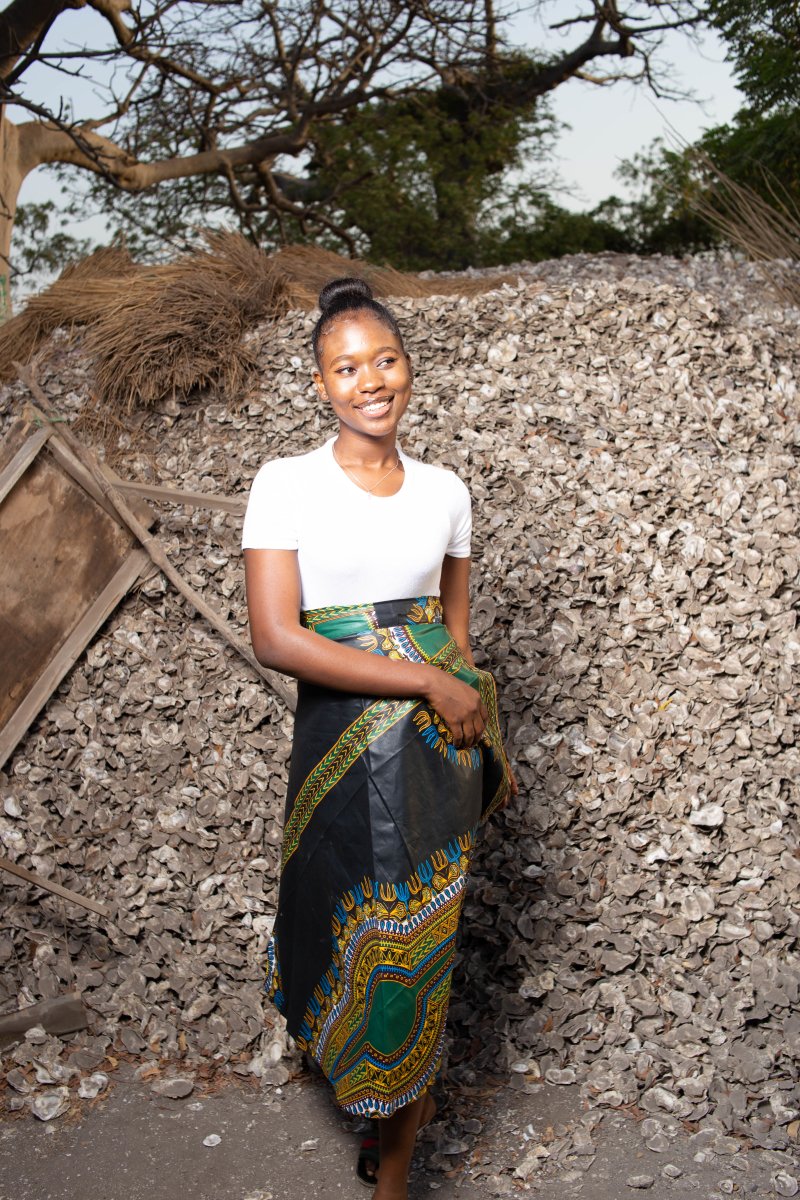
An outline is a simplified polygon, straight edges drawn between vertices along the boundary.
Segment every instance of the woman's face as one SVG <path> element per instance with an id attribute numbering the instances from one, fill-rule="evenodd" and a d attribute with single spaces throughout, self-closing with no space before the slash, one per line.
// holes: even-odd
<path id="1" fill-rule="evenodd" d="M 409 403 L 412 385 L 412 373 L 410 363 L 396 335 L 372 313 L 346 313 L 335 319 L 321 339 L 319 370 L 314 373 L 314 381 L 321 398 L 330 403 L 341 424 L 362 435 L 383 437 L 394 432 Z"/>

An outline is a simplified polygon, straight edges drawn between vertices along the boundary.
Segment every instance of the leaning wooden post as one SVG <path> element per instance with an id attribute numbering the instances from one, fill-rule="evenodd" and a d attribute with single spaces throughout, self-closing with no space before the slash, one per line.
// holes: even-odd
<path id="1" fill-rule="evenodd" d="M 5 857 L 0 857 L 0 869 L 5 871 L 25 881 L 82 907 L 107 919 L 112 919 L 111 911 L 105 906 L 57 883 L 43 878 Z"/>

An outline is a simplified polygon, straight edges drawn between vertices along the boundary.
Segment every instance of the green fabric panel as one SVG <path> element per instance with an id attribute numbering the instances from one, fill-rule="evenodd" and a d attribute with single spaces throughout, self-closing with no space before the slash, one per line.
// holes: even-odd
<path id="1" fill-rule="evenodd" d="M 357 636 L 364 633 L 371 633 L 375 631 L 375 627 L 363 614 L 356 612 L 352 614 L 333 618 L 317 623 L 313 631 L 332 640 L 338 640 L 343 638 Z"/>
<path id="2" fill-rule="evenodd" d="M 376 987 L 365 1035 L 366 1040 L 380 1054 L 392 1054 L 398 1045 L 404 1042 L 413 1028 L 416 1011 L 417 996 L 421 981 L 413 989 L 393 980 L 384 980 Z"/>
<path id="3" fill-rule="evenodd" d="M 372 1046 L 377 1053 L 391 1057 L 409 1036 L 414 1027 L 416 1017 L 418 996 L 427 990 L 429 981 L 441 968 L 441 953 L 435 955 L 426 973 L 415 980 L 412 986 L 393 980 L 382 980 L 377 984 L 373 993 L 367 1025 L 361 1038 L 351 1046 L 347 1057 L 350 1062 L 355 1061 L 366 1046 Z"/>

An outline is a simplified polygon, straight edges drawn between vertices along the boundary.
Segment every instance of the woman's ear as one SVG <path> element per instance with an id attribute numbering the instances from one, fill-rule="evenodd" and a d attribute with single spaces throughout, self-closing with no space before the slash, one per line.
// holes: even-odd
<path id="1" fill-rule="evenodd" d="M 322 377 L 319 371 L 314 371 L 312 377 L 314 384 L 321 399 L 328 402 L 328 397 Z"/>

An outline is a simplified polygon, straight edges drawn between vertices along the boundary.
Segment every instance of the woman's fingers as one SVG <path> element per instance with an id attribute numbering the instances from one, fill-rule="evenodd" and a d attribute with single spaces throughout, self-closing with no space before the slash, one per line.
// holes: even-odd
<path id="1" fill-rule="evenodd" d="M 480 701 L 478 711 L 471 721 L 465 724 L 464 730 L 467 737 L 464 743 L 465 747 L 469 748 L 478 744 L 482 738 L 488 719 L 488 713 L 482 701 Z"/>
<path id="2" fill-rule="evenodd" d="M 485 719 L 481 717 L 466 720 L 459 726 L 456 722 L 450 727 L 454 742 L 457 748 L 470 748 L 480 743 L 485 727 Z"/>
<path id="3" fill-rule="evenodd" d="M 453 738 L 453 744 L 459 749 L 466 747 L 466 740 L 467 734 L 464 724 L 454 723 L 449 727 Z"/>
<path id="4" fill-rule="evenodd" d="M 479 694 L 466 683 L 434 668 L 426 698 L 431 706 L 440 716 L 450 730 L 456 748 L 470 748 L 480 741 L 490 715 Z"/>

